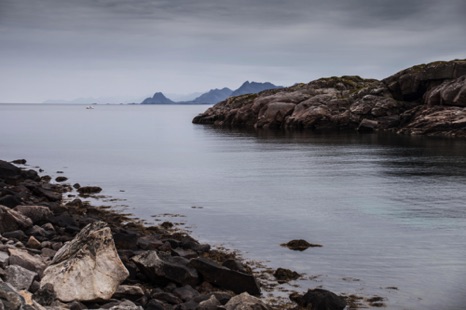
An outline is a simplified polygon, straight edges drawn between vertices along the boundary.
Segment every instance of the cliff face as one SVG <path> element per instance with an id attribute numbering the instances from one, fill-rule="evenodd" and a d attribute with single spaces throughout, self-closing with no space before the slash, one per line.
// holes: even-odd
<path id="1" fill-rule="evenodd" d="M 447 62 L 437 62 L 411 67 L 382 80 L 366 79 L 356 76 L 348 76 L 324 78 L 313 81 L 307 84 L 297 84 L 291 87 L 264 91 L 258 94 L 233 97 L 221 102 L 194 118 L 193 123 L 204 124 L 211 124 L 218 127 L 257 128 L 327 130 L 356 130 L 363 131 L 384 130 L 407 134 L 418 134 L 442 136 L 455 136 L 466 137 L 466 60 L 456 60 Z"/>

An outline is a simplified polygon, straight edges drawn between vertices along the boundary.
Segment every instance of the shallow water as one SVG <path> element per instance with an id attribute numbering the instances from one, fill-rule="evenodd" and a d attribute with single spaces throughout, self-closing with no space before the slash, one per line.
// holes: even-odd
<path id="1" fill-rule="evenodd" d="M 300 291 L 319 286 L 341 293 L 354 293 L 364 296 L 383 296 L 388 309 L 464 309 L 466 290 L 466 141 L 388 135 L 325 134 L 232 131 L 191 124 L 192 117 L 205 110 L 206 106 L 98 106 L 90 111 L 79 105 L 0 105 L 1 123 L 0 158 L 8 160 L 26 158 L 31 166 L 39 166 L 52 176 L 57 176 L 56 170 L 62 170 L 71 183 L 102 186 L 105 194 L 125 201 L 107 202 L 150 222 L 158 220 L 152 216 L 168 213 L 182 216 L 162 218 L 182 223 L 202 241 L 237 249 L 248 259 L 266 261 L 269 266 L 289 268 L 306 275 L 307 280 L 298 281 Z M 301 252 L 293 252 L 278 245 L 297 238 L 324 245 Z"/>

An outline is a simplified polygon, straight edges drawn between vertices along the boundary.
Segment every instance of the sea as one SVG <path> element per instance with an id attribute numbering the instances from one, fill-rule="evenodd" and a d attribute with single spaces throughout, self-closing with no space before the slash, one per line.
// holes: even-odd
<path id="1" fill-rule="evenodd" d="M 169 220 L 189 232 L 201 242 L 235 251 L 246 260 L 272 269 L 287 268 L 302 274 L 302 279 L 278 287 L 274 293 L 264 291 L 264 295 L 286 294 L 290 291 L 304 292 L 317 287 L 348 295 L 352 294 L 366 298 L 381 296 L 386 309 L 466 309 L 466 140 L 384 134 L 330 133 L 228 130 L 190 123 L 192 118 L 209 107 L 204 105 L 96 105 L 90 110 L 85 105 L 1 104 L 0 109 L 0 158 L 6 160 L 27 159 L 28 168 L 41 169 L 51 177 L 66 176 L 70 184 L 93 185 L 103 187 L 102 197 L 93 203 L 111 206 L 119 212 L 131 214 L 150 225 Z M 323 246 L 301 251 L 292 251 L 280 245 L 294 239 L 303 239 Z"/>

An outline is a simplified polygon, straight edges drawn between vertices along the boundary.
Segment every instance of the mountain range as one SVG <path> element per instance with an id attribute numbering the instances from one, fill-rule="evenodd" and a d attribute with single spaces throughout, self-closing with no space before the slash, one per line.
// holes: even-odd
<path id="1" fill-rule="evenodd" d="M 232 90 L 226 87 L 221 89 L 212 89 L 205 93 L 190 101 L 183 101 L 175 102 L 166 97 L 162 92 L 156 92 L 153 97 L 147 98 L 140 103 L 143 104 L 171 104 L 175 103 L 182 104 L 214 104 L 224 100 L 231 96 L 237 96 L 245 94 L 256 93 L 266 90 L 271 89 L 282 88 L 282 86 L 277 86 L 271 83 L 267 82 L 261 83 L 257 82 L 253 82 L 245 81 L 237 90 Z"/>

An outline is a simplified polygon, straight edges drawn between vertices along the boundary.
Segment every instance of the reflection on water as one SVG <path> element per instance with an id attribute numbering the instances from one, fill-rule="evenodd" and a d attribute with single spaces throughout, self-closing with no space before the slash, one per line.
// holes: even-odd
<path id="1" fill-rule="evenodd" d="M 284 267 L 306 274 L 305 279 L 298 282 L 300 292 L 318 285 L 337 292 L 353 293 L 366 296 L 379 295 L 385 298 L 389 309 L 463 309 L 466 286 L 466 191 L 466 141 L 462 140 L 399 136 L 390 134 L 370 134 L 227 130 L 191 124 L 192 117 L 206 108 L 197 106 L 98 106 L 90 112 L 81 106 L 0 106 L 3 119 L 0 130 L 4 134 L 0 142 L 0 157 L 9 160 L 25 157 L 33 165 L 39 165 L 51 174 L 63 169 L 71 182 L 103 186 L 105 194 L 126 200 L 130 212 L 151 222 L 154 214 L 173 213 L 186 215 L 185 222 L 201 240 L 238 249 L 249 259 L 264 260 L 272 267 Z M 279 244 L 297 238 L 323 244 L 322 248 L 296 253 L 283 248 Z"/>

